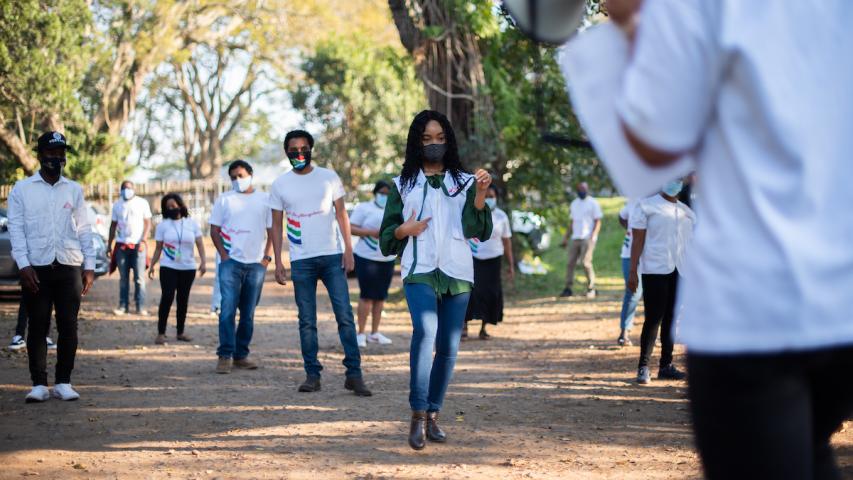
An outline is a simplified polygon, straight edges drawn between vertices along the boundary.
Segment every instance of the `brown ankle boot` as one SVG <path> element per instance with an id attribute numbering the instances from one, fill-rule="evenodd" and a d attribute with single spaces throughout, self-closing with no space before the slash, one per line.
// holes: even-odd
<path id="1" fill-rule="evenodd" d="M 423 411 L 413 411 L 411 419 L 410 431 L 408 439 L 409 445 L 416 450 L 422 450 L 425 446 L 426 438 L 426 432 L 427 414 Z"/>
<path id="2" fill-rule="evenodd" d="M 428 412 L 427 416 L 426 435 L 429 440 L 433 442 L 442 443 L 446 442 L 446 434 L 440 427 L 437 422 L 438 420 L 438 412 Z"/>

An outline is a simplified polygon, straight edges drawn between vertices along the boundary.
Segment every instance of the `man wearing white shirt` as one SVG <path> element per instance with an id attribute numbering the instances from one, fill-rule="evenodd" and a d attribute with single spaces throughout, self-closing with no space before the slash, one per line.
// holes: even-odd
<path id="1" fill-rule="evenodd" d="M 62 170 L 66 163 L 66 152 L 69 148 L 63 135 L 58 132 L 47 132 L 38 139 L 37 155 L 42 168 L 31 177 L 17 182 L 9 196 L 8 225 L 12 247 L 12 255 L 19 267 L 24 298 L 29 316 L 30 329 L 27 341 L 29 365 L 33 388 L 26 398 L 27 403 L 46 401 L 50 395 L 47 386 L 47 345 L 45 339 L 48 332 L 51 314 L 51 305 L 55 306 L 58 337 L 56 372 L 53 396 L 65 400 L 76 400 L 80 396 L 72 389 L 70 381 L 77 350 L 77 319 L 82 295 L 86 294 L 93 283 L 95 259 L 94 236 L 80 185 L 62 176 Z"/>
<path id="2" fill-rule="evenodd" d="M 119 307 L 113 312 L 119 315 L 127 313 L 129 309 L 129 278 L 132 270 L 135 288 L 134 295 L 136 311 L 142 315 L 146 315 L 145 307 L 146 283 L 144 275 L 147 255 L 146 242 L 149 235 L 152 214 L 148 202 L 144 199 L 136 196 L 131 181 L 126 180 L 121 183 L 119 200 L 114 203 L 112 210 L 112 220 L 109 233 L 108 252 L 116 256 L 115 261 L 120 274 L 120 296 Z M 113 238 L 117 241 L 113 251 Z"/>
<path id="3" fill-rule="evenodd" d="M 595 274 L 593 266 L 593 257 L 596 243 L 601 226 L 602 211 L 597 201 L 588 194 L 588 186 L 586 182 L 582 182 L 577 185 L 577 196 L 570 205 L 571 224 L 563 240 L 562 245 L 569 248 L 568 252 L 569 256 L 567 268 L 567 275 L 565 288 L 561 295 L 563 297 L 568 297 L 573 295 L 574 272 L 578 261 L 580 258 L 587 278 L 587 298 L 595 298 Z"/>
<path id="4" fill-rule="evenodd" d="M 700 219 L 684 268 L 678 338 L 688 346 L 689 392 L 697 447 L 708 479 L 759 478 L 840 478 L 829 442 L 832 435 L 853 411 L 853 326 L 849 306 L 853 283 L 853 216 L 849 211 L 853 196 L 849 183 L 853 175 L 853 106 L 849 93 L 853 78 L 853 2 L 842 0 L 804 0 L 755 3 L 738 0 L 635 0 L 608 3 L 609 14 L 617 23 L 606 23 L 585 31 L 569 44 L 562 61 L 578 116 L 616 183 L 631 190 L 646 190 L 655 180 L 660 184 L 694 167 L 697 171 L 695 208 Z"/>

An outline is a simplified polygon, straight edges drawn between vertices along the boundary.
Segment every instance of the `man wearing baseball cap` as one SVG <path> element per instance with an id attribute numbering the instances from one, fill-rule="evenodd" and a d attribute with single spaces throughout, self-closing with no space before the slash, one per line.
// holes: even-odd
<path id="1" fill-rule="evenodd" d="M 95 252 L 92 232 L 81 186 L 61 175 L 66 162 L 66 151 L 73 151 L 61 133 L 50 131 L 38 138 L 37 157 L 42 167 L 33 175 L 16 183 L 8 198 L 8 226 L 12 247 L 12 255 L 19 268 L 25 304 L 30 316 L 30 330 L 27 339 L 27 348 L 33 389 L 26 397 L 26 403 L 46 401 L 50 396 L 47 386 L 46 340 L 51 314 L 51 305 L 55 306 L 58 335 L 57 360 L 53 396 L 62 400 L 76 400 L 80 396 L 71 388 L 70 380 L 77 350 L 77 319 L 82 295 L 87 293 L 94 281 Z"/>

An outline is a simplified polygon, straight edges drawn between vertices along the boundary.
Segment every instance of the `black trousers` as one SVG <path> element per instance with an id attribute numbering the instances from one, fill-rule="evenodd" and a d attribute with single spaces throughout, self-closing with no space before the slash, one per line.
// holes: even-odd
<path id="1" fill-rule="evenodd" d="M 853 345 L 848 347 L 799 353 L 724 356 L 689 353 L 687 359 L 689 378 L 689 393 L 697 446 L 708 479 L 775 479 L 840 479 L 829 442 L 831 436 L 853 412 L 853 376 Z"/>
<path id="2" fill-rule="evenodd" d="M 662 348 L 659 366 L 663 367 L 672 363 L 674 343 L 672 333 L 678 276 L 677 269 L 669 274 L 642 274 L 643 299 L 645 310 L 645 317 L 641 334 L 641 349 L 639 367 L 648 367 L 659 329 L 661 333 L 661 340 Z"/>
<path id="3" fill-rule="evenodd" d="M 28 323 L 28 314 L 25 301 L 23 295 L 20 301 L 15 332 L 15 335 L 20 335 L 18 336 L 25 337 Z"/>
<path id="4" fill-rule="evenodd" d="M 74 365 L 78 343 L 77 330 L 77 322 L 81 299 L 82 282 L 81 267 L 63 265 L 55 263 L 49 266 L 33 266 L 39 281 L 38 292 L 34 294 L 24 290 L 24 300 L 29 318 L 29 333 L 27 337 L 27 347 L 30 372 L 33 385 L 47 385 L 47 347 L 45 338 L 49 331 L 52 305 L 55 309 L 58 334 L 57 345 L 57 360 L 55 374 L 55 383 L 69 383 Z"/>
<path id="5" fill-rule="evenodd" d="M 177 295 L 177 309 L 176 313 L 177 321 L 177 332 L 179 335 L 184 333 L 185 322 L 188 305 L 189 294 L 195 277 L 195 270 L 180 270 L 161 266 L 160 273 L 161 297 L 158 312 L 158 334 L 166 334 L 167 321 L 173 301 Z"/>

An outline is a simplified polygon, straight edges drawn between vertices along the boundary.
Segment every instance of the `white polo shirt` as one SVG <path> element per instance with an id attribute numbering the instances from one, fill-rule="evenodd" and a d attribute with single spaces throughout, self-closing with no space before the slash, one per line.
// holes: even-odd
<path id="1" fill-rule="evenodd" d="M 853 344 L 853 318 L 849 304 L 853 287 L 853 214 L 849 211 L 853 201 L 853 101 L 849 98 L 853 77 L 853 2 L 818 0 L 762 2 L 760 6 L 740 0 L 646 0 L 643 5 L 635 44 L 630 53 L 623 33 L 609 23 L 587 30 L 569 43 L 561 60 L 578 116 L 617 184 L 649 192 L 672 179 L 673 170 L 659 171 L 646 167 L 628 150 L 613 149 L 626 143 L 618 128 L 620 117 L 635 135 L 653 147 L 668 151 L 692 151 L 697 169 L 695 214 L 700 218 L 683 273 L 680 299 L 684 306 L 677 338 L 694 352 L 733 353 L 797 351 Z"/>
<path id="2" fill-rule="evenodd" d="M 600 206 L 596 200 L 588 195 L 585 199 L 575 198 L 570 205 L 570 211 L 572 222 L 572 239 L 589 239 L 592 235 L 596 219 L 600 220 L 603 216 Z"/>

